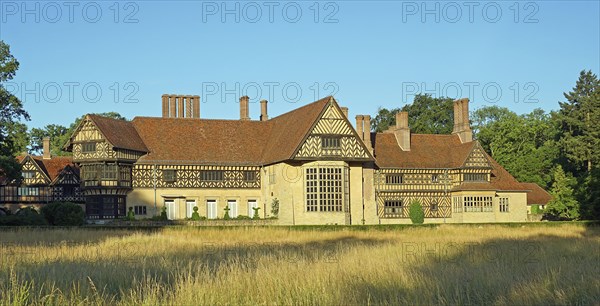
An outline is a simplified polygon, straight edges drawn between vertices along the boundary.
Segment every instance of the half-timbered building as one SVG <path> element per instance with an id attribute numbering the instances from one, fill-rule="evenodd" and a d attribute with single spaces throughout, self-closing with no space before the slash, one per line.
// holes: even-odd
<path id="1" fill-rule="evenodd" d="M 426 222 L 505 222 L 526 221 L 528 187 L 517 181 L 488 155 L 473 137 L 469 124 L 467 98 L 454 103 L 454 131 L 449 135 L 423 135 L 410 132 L 407 113 L 398 113 L 396 126 L 382 133 L 370 133 L 370 115 L 357 115 L 355 128 L 348 119 L 348 109 L 339 106 L 334 97 L 327 97 L 270 119 L 267 113 L 267 101 L 260 101 L 261 115 L 257 121 L 249 118 L 249 97 L 240 98 L 240 120 L 200 119 L 199 96 L 164 95 L 162 117 L 137 117 L 130 121 L 117 120 L 88 114 L 74 132 L 65 148 L 73 153 L 73 162 L 79 164 L 87 216 L 91 219 L 110 219 L 125 215 L 127 207 L 133 208 L 138 218 L 155 216 L 165 207 L 169 219 L 190 218 L 194 207 L 198 207 L 201 215 L 211 219 L 224 217 L 225 213 L 234 218 L 240 215 L 252 216 L 257 207 L 261 218 L 273 216 L 272 203 L 278 203 L 277 223 L 282 224 L 364 224 L 409 223 L 408 205 L 417 200 L 425 212 Z"/>
<path id="2" fill-rule="evenodd" d="M 81 190 L 79 174 L 79 167 L 73 163 L 72 158 L 68 156 L 50 156 L 50 141 L 48 137 L 43 140 L 43 156 L 36 156 L 28 154 L 24 154 L 16 157 L 21 166 L 22 179 L 19 183 L 11 182 L 3 182 L 0 186 L 0 207 L 10 210 L 14 212 L 23 207 L 33 207 L 38 209 L 45 204 L 56 201 L 65 202 L 72 202 L 78 204 L 84 204 L 85 200 Z"/>

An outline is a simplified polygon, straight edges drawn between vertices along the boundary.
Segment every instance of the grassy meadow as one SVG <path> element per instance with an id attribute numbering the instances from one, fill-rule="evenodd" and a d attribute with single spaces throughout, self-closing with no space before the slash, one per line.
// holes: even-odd
<path id="1" fill-rule="evenodd" d="M 542 225 L 538 223 L 514 226 L 498 225 L 451 225 L 386 228 L 371 227 L 367 229 L 345 228 L 326 230 L 322 228 L 255 227 L 208 228 L 173 227 L 150 230 L 99 229 L 91 228 L 57 229 L 0 229 L 0 305 L 38 304 L 123 305 L 154 305 L 159 304 L 182 305 L 268 305 L 311 304 L 328 305 L 369 304 L 418 305 L 495 304 L 499 305 L 552 304 L 600 305 L 600 227 L 577 224 Z"/>

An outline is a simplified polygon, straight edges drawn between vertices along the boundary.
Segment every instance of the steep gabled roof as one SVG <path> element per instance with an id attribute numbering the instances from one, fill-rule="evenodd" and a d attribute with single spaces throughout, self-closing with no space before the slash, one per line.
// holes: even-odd
<path id="1" fill-rule="evenodd" d="M 26 158 L 30 158 L 37 164 L 40 169 L 50 180 L 52 182 L 56 179 L 65 168 L 70 166 L 78 176 L 79 169 L 72 161 L 72 157 L 68 156 L 54 156 L 49 159 L 45 159 L 41 156 L 26 155 L 16 156 L 18 162 L 23 163 Z"/>
<path id="2" fill-rule="evenodd" d="M 521 183 L 525 189 L 530 190 L 527 197 L 527 204 L 529 205 L 538 204 L 545 205 L 552 199 L 552 195 L 535 183 Z"/>
<path id="3" fill-rule="evenodd" d="M 104 117 L 99 115 L 89 114 L 88 116 L 98 128 L 111 145 L 116 148 L 127 149 L 142 152 L 148 152 L 148 149 L 140 137 L 132 123 L 128 121 Z"/>
<path id="4" fill-rule="evenodd" d="M 268 164 L 290 159 L 302 144 L 317 121 L 327 105 L 333 97 L 329 96 L 269 120 L 270 124 L 272 125 L 269 140 L 265 148 L 262 159 L 264 164 Z"/>
<path id="5" fill-rule="evenodd" d="M 522 183 L 518 182 L 510 173 L 494 160 L 486 153 L 486 156 L 492 165 L 491 178 L 490 182 L 463 182 L 456 190 L 485 190 L 508 191 L 514 191 L 529 192 L 529 189 L 525 187 Z"/>
<path id="6" fill-rule="evenodd" d="M 461 143 L 460 138 L 456 135 L 422 134 L 411 134 L 411 151 L 403 151 L 399 146 L 394 133 L 371 133 L 371 137 L 373 144 L 376 163 L 379 167 L 388 168 L 458 168 L 462 166 L 474 146 L 475 142 Z"/>

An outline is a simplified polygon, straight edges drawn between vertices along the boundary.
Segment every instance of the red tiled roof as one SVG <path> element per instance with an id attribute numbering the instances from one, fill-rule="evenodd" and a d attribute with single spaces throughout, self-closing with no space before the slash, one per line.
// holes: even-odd
<path id="1" fill-rule="evenodd" d="M 528 192 L 528 188 L 524 188 L 523 184 L 519 182 L 507 171 L 499 164 L 494 160 L 486 153 L 486 155 L 491 164 L 493 168 L 491 172 L 492 174 L 491 180 L 489 183 L 483 182 L 484 183 L 475 182 L 471 182 L 463 183 L 455 190 L 482 190 L 515 191 Z"/>
<path id="2" fill-rule="evenodd" d="M 22 162 L 25 158 L 27 156 L 31 157 L 48 177 L 49 177 L 51 181 L 54 181 L 65 167 L 69 166 L 73 168 L 76 174 L 79 174 L 79 169 L 72 161 L 72 156 L 54 156 L 49 159 L 45 159 L 41 156 L 26 155 L 22 155 L 17 157 L 17 161 Z"/>
<path id="3" fill-rule="evenodd" d="M 380 167 L 391 168 L 457 168 L 462 166 L 476 142 L 461 143 L 460 138 L 456 135 L 422 134 L 411 134 L 411 151 L 404 151 L 399 147 L 394 133 L 372 133 L 371 138 L 374 144 L 374 153 L 377 165 Z"/>
<path id="4" fill-rule="evenodd" d="M 100 115 L 89 114 L 88 116 L 101 131 L 104 136 L 106 137 L 107 141 L 117 148 L 126 149 L 143 152 L 148 152 L 147 147 L 139 136 L 135 128 L 131 122 L 123 120 L 115 119 L 99 116 Z"/>
<path id="5" fill-rule="evenodd" d="M 139 163 L 150 162 L 163 162 L 201 164 L 263 165 L 289 159 L 323 110 L 330 97 L 327 97 L 266 121 L 222 120 L 183 118 L 137 117 L 133 119 L 132 124 L 150 152 L 139 159 Z M 104 132 L 104 127 L 98 127 Z"/>
<path id="6" fill-rule="evenodd" d="M 545 205 L 552 199 L 552 195 L 535 183 L 521 183 L 525 189 L 531 190 L 529 191 L 527 198 L 527 204 L 529 205 L 538 204 Z"/>

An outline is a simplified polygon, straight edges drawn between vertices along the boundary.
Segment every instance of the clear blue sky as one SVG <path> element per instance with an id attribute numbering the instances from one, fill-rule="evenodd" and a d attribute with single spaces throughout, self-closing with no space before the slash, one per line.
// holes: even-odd
<path id="1" fill-rule="evenodd" d="M 29 127 L 39 127 L 52 123 L 67 125 L 83 113 L 116 111 L 129 118 L 136 116 L 161 116 L 160 96 L 165 93 L 202 95 L 201 116 L 205 118 L 239 118 L 238 97 L 246 92 L 254 103 L 260 99 L 270 99 L 269 112 L 272 117 L 334 92 L 340 104 L 350 107 L 350 115 L 375 113 L 379 106 L 391 108 L 407 104 L 415 92 L 430 92 L 435 96 L 470 97 L 473 109 L 493 104 L 510 108 L 518 113 L 528 112 L 535 108 L 556 109 L 564 91 L 571 90 L 582 68 L 600 74 L 600 7 L 598 1 L 480 2 L 364 1 L 321 2 L 309 1 L 284 2 L 160 1 L 126 2 L 81 2 L 76 5 L 69 2 L 4 1 L 0 3 L 0 38 L 8 43 L 21 64 L 13 83 L 4 84 L 25 102 L 25 107 L 32 117 Z M 251 117 L 257 118 L 260 106 L 251 104 Z M 132 103 L 123 103 L 128 95 Z"/>

